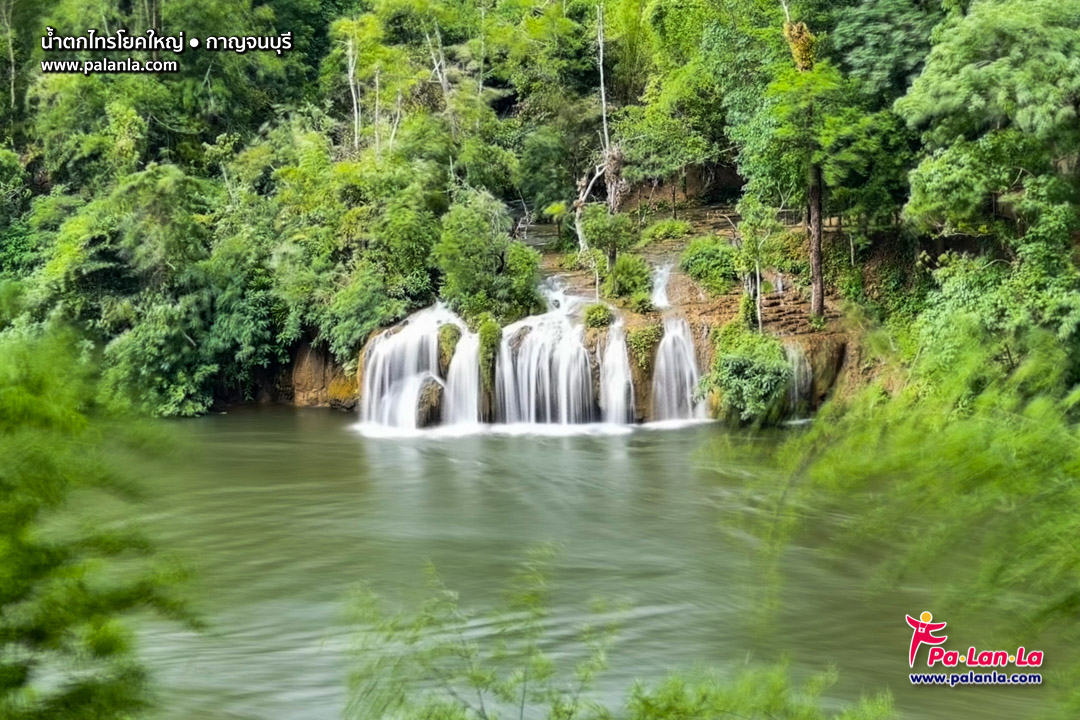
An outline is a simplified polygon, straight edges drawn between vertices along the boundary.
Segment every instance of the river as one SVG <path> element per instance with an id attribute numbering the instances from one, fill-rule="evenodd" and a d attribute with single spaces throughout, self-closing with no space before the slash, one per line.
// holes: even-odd
<path id="1" fill-rule="evenodd" d="M 729 672 L 748 660 L 773 661 L 787 654 L 796 680 L 835 663 L 842 679 L 826 695 L 831 705 L 888 687 L 903 718 L 1023 717 L 1038 713 L 1049 688 L 938 688 L 909 686 L 906 653 L 911 633 L 902 618 L 926 609 L 930 595 L 918 585 L 875 596 L 867 591 L 875 553 L 834 554 L 815 546 L 814 533 L 785 553 L 776 612 L 764 612 L 760 546 L 747 521 L 754 516 L 753 489 L 776 476 L 769 460 L 775 439 L 765 436 L 728 436 L 716 425 L 574 436 L 482 435 L 459 437 L 367 438 L 356 430 L 356 417 L 332 411 L 252 408 L 173 424 L 184 458 L 154 477 L 145 519 L 163 545 L 179 553 L 197 568 L 199 607 L 210 627 L 200 634 L 158 620 L 142 625 L 140 649 L 158 680 L 162 717 L 171 720 L 327 720 L 340 718 L 346 701 L 352 630 L 343 617 L 349 590 L 363 582 L 393 603 L 415 603 L 424 597 L 423 564 L 430 559 L 467 607 L 489 608 L 530 549 L 546 541 L 559 544 L 547 650 L 558 659 L 576 658 L 577 632 L 594 597 L 625 603 L 622 627 L 597 692 L 615 708 L 635 679 L 654 681 L 670 671 L 709 665 Z"/>

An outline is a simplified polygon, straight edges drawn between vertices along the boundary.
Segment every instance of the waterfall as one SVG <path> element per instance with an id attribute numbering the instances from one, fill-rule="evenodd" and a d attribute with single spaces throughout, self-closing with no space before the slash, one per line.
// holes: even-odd
<path id="1" fill-rule="evenodd" d="M 480 387 L 481 381 L 479 361 L 479 338 L 477 334 L 463 331 L 448 369 L 445 396 L 444 422 L 449 425 L 466 424 L 474 424 L 480 422 Z"/>
<path id="2" fill-rule="evenodd" d="M 699 378 L 693 338 L 688 323 L 683 318 L 670 317 L 664 320 L 664 335 L 657 350 L 652 388 L 653 400 L 653 415 L 655 420 L 705 419 L 705 402 L 695 402 L 694 397 Z"/>
<path id="3" fill-rule="evenodd" d="M 592 422 L 596 419 L 591 363 L 583 342 L 584 327 L 572 319 L 584 299 L 569 296 L 557 285 L 549 285 L 544 290 L 550 310 L 545 314 L 526 318 L 505 328 L 496 363 L 496 415 L 498 421 L 508 423 L 543 423 L 576 424 Z"/>
<path id="4" fill-rule="evenodd" d="M 460 319 L 441 304 L 418 312 L 411 316 L 401 325 L 384 332 L 374 340 L 366 355 L 361 413 L 363 422 L 403 429 L 415 429 L 418 425 L 418 409 L 424 387 L 432 382 L 443 384 L 439 374 L 438 351 L 438 327 L 450 323 L 464 327 Z"/>
<path id="5" fill-rule="evenodd" d="M 624 329 L 621 320 L 613 324 L 609 329 L 600 370 L 600 404 L 604 423 L 623 424 L 634 422 L 634 394 Z"/>
<path id="6" fill-rule="evenodd" d="M 791 369 L 791 376 L 788 391 L 788 409 L 792 419 L 798 419 L 807 412 L 812 391 L 813 377 L 812 368 L 801 346 L 797 344 L 785 345 L 784 350 Z"/>
<path id="7" fill-rule="evenodd" d="M 668 263 L 655 268 L 652 280 L 652 287 L 651 302 L 654 308 L 659 309 L 664 309 L 670 307 L 667 291 L 667 287 L 673 266 L 673 263 Z"/>

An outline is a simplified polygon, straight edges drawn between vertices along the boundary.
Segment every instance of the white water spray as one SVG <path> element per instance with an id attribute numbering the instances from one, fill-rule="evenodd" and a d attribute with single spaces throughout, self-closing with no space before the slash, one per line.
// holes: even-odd
<path id="1" fill-rule="evenodd" d="M 808 410 L 806 406 L 809 402 L 812 393 L 813 371 L 808 359 L 798 343 L 784 346 L 785 353 L 791 369 L 791 376 L 788 391 L 788 409 L 792 419 L 797 419 Z"/>
<path id="2" fill-rule="evenodd" d="M 614 424 L 626 424 L 634 421 L 635 400 L 625 334 L 621 319 L 609 328 L 600 371 L 600 405 L 604 422 Z"/>
<path id="3" fill-rule="evenodd" d="M 526 318 L 505 328 L 496 364 L 496 414 L 498 422 L 578 424 L 596 421 L 596 412 L 592 384 L 591 363 L 583 342 L 585 329 L 573 319 L 583 302 L 582 298 L 569 296 L 558 286 L 550 285 L 543 290 L 550 308 L 546 314 Z"/>
<path id="4" fill-rule="evenodd" d="M 669 282 L 671 272 L 673 267 L 673 263 L 668 263 L 657 267 L 654 271 L 652 279 L 652 287 L 651 302 L 654 308 L 659 309 L 665 309 L 670 307 L 670 303 L 667 292 L 667 286 Z"/>
<path id="5" fill-rule="evenodd" d="M 443 411 L 444 425 L 475 424 L 480 422 L 480 389 L 481 381 L 479 361 L 479 338 L 477 334 L 464 331 L 457 344 L 448 369 Z"/>
<path id="6" fill-rule="evenodd" d="M 444 324 L 452 323 L 464 328 L 463 322 L 441 304 L 415 313 L 402 325 L 384 332 L 373 343 L 366 356 L 361 414 L 363 422 L 403 429 L 414 429 L 419 425 L 417 416 L 421 392 L 429 379 L 442 385 L 438 363 L 438 328 Z"/>
<path id="7" fill-rule="evenodd" d="M 654 419 L 659 421 L 685 419 L 705 419 L 705 402 L 695 402 L 694 396 L 698 386 L 699 374 L 692 334 L 688 323 L 682 318 L 670 317 L 664 320 L 664 334 L 657 351 L 652 389 Z"/>

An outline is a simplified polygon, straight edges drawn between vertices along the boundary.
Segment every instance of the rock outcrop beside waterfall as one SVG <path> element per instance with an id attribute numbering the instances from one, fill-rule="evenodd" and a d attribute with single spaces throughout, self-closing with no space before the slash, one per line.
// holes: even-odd
<path id="1" fill-rule="evenodd" d="M 294 353 L 287 381 L 279 391 L 291 403 L 300 407 L 330 407 L 351 410 L 356 407 L 358 400 L 356 379 L 335 363 L 325 350 L 302 343 Z"/>

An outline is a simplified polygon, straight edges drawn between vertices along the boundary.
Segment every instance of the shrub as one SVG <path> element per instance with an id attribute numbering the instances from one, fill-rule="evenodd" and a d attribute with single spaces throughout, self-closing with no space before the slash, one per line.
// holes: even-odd
<path id="1" fill-rule="evenodd" d="M 614 311 L 607 305 L 602 303 L 598 303 L 587 306 L 584 313 L 584 320 L 586 327 L 593 328 L 601 328 L 609 326 L 614 321 Z"/>
<path id="2" fill-rule="evenodd" d="M 735 259 L 735 248 L 724 239 L 715 235 L 694 239 L 681 256 L 680 265 L 685 272 L 713 295 L 719 295 L 728 291 L 739 277 Z"/>
<path id="3" fill-rule="evenodd" d="M 701 381 L 704 392 L 715 391 L 720 394 L 722 411 L 730 418 L 745 422 L 767 423 L 779 420 L 790 379 L 790 369 L 783 347 L 776 338 L 750 330 L 738 320 L 725 324 L 714 336 L 716 353 L 710 370 Z"/>
<path id="4" fill-rule="evenodd" d="M 655 222 L 651 224 L 643 231 L 641 245 L 645 245 L 655 240 L 661 240 L 678 238 L 688 236 L 692 231 L 692 225 L 687 221 L 667 218 Z"/>
<path id="5" fill-rule="evenodd" d="M 481 378 L 484 389 L 491 392 L 494 387 L 494 381 L 496 360 L 502 337 L 502 328 L 490 313 L 486 313 L 478 320 L 479 350 L 479 359 L 481 371 Z"/>
<path id="6" fill-rule="evenodd" d="M 157 457 L 168 437 L 168 429 L 144 424 L 128 413 L 115 413 L 110 401 L 122 399 L 102 395 L 87 342 L 73 333 L 42 328 L 34 332 L 0 332 L 0 508 L 3 585 L 0 596 L 0 716 L 6 718 L 129 718 L 144 713 L 149 697 L 146 672 L 132 646 L 131 625 L 154 615 L 188 621 L 189 627 L 196 627 L 180 593 L 183 570 L 159 559 L 152 539 L 118 519 L 135 515 L 133 503 L 141 497 L 134 470 L 168 458 Z M 85 522 L 82 507 L 108 507 L 118 520 L 97 528 Z M 8 321 L 0 310 L 0 328 Z"/>
<path id="7" fill-rule="evenodd" d="M 629 305 L 630 309 L 636 313 L 643 314 L 653 312 L 654 308 L 650 294 L 646 292 L 637 292 L 630 298 Z"/>
<path id="8" fill-rule="evenodd" d="M 442 275 L 441 294 L 448 304 L 467 318 L 477 318 L 488 312 L 503 320 L 514 320 L 543 306 L 536 288 L 539 278 L 540 255 L 537 251 L 509 238 L 510 220 L 503 205 L 486 193 L 469 191 L 461 194 L 444 217 L 441 234 L 431 256 Z"/>
<path id="9" fill-rule="evenodd" d="M 639 368 L 646 373 L 650 371 L 655 352 L 663 336 L 663 327 L 657 323 L 631 330 L 627 335 L 627 344 L 631 356 Z"/>
<path id="10" fill-rule="evenodd" d="M 650 284 L 650 268 L 644 259 L 636 255 L 623 254 L 619 256 L 608 272 L 604 287 L 604 293 L 610 297 L 630 297 L 637 293 L 648 292 Z"/>
<path id="11" fill-rule="evenodd" d="M 449 367 L 458 343 L 462 335 L 461 330 L 456 324 L 448 323 L 439 327 L 438 338 L 439 366 L 444 369 Z"/>
<path id="12" fill-rule="evenodd" d="M 582 227 L 589 246 L 603 251 L 612 262 L 619 253 L 632 247 L 638 241 L 637 227 L 630 215 L 623 213 L 609 214 L 605 205 L 593 204 L 583 208 Z"/>

